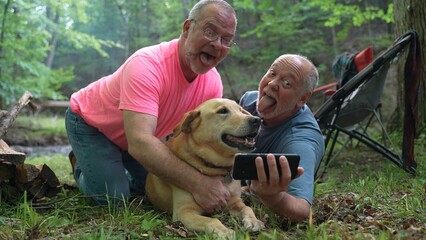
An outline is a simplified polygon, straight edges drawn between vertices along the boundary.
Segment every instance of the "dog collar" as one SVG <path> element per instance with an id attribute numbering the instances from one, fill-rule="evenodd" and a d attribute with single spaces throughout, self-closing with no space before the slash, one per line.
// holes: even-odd
<path id="1" fill-rule="evenodd" d="M 233 178 L 230 171 L 229 171 L 227 175 L 225 175 L 224 179 L 224 183 L 228 184 L 232 182 L 233 180 Z"/>
<path id="2" fill-rule="evenodd" d="M 210 176 L 224 176 L 224 177 L 228 175 L 230 176 L 230 174 L 232 167 L 218 166 L 211 163 L 207 161 L 200 157 L 196 156 L 196 160 L 198 161 L 198 165 L 197 163 L 188 163 L 191 165 L 199 171 L 204 174 Z"/>

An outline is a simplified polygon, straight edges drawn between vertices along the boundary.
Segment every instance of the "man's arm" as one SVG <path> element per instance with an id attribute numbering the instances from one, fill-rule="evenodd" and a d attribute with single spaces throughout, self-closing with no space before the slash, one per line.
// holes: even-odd
<path id="1" fill-rule="evenodd" d="M 270 175 L 269 180 L 266 176 L 262 159 L 259 156 L 256 160 L 256 165 L 258 177 L 258 181 L 252 181 L 250 189 L 259 197 L 263 204 L 279 215 L 284 216 L 294 221 L 302 221 L 309 217 L 310 205 L 306 200 L 295 197 L 286 192 L 287 188 L 291 181 L 291 174 L 287 159 L 283 156 L 280 157 L 280 162 L 282 174 L 280 178 L 274 156 L 269 153 L 267 157 Z M 303 168 L 299 167 L 298 170 L 298 176 L 303 175 Z"/>
<path id="2" fill-rule="evenodd" d="M 286 217 L 294 221 L 300 222 L 308 218 L 310 210 L 310 204 L 306 200 L 294 197 L 286 192 L 280 192 L 273 195 L 264 195 L 262 196 L 258 195 L 264 205 L 271 209 L 275 213 L 281 216 Z"/>
<path id="3" fill-rule="evenodd" d="M 128 143 L 128 150 L 131 155 L 144 166 L 147 171 L 151 172 L 164 179 L 192 193 L 197 203 L 206 211 L 210 213 L 225 207 L 230 196 L 229 191 L 223 186 L 223 177 L 209 177 L 202 174 L 184 162 L 177 158 L 161 140 L 154 136 L 157 123 L 157 118 L 151 115 L 138 113 L 130 111 L 124 110 L 124 126 Z"/>

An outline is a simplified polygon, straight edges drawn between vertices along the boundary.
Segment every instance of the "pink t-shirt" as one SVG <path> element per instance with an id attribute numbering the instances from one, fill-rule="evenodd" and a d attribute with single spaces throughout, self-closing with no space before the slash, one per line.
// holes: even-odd
<path id="1" fill-rule="evenodd" d="M 170 134 L 186 112 L 190 111 L 208 99 L 222 97 L 223 88 L 220 76 L 215 68 L 204 74 L 200 75 L 191 83 L 186 80 L 180 67 L 178 52 L 178 40 L 172 40 L 161 44 L 140 49 L 127 59 L 125 63 L 114 73 L 90 84 L 72 95 L 70 101 L 70 107 L 73 112 L 79 115 L 90 125 L 96 128 L 122 149 L 126 151 L 128 147 L 123 124 L 123 109 L 149 114 L 157 117 L 156 137 L 162 138 Z"/>

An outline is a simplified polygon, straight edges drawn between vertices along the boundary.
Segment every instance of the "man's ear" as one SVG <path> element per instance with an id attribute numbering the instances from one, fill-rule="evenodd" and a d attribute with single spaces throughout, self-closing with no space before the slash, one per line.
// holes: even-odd
<path id="1" fill-rule="evenodd" d="M 183 24 L 182 29 L 182 34 L 185 39 L 186 37 L 187 39 L 189 30 L 191 23 L 191 21 L 187 19 L 186 19 Z"/>
<path id="2" fill-rule="evenodd" d="M 200 124 L 199 118 L 200 114 L 200 111 L 198 110 L 194 110 L 185 114 L 184 117 L 174 130 L 173 133 L 173 137 L 177 137 L 181 132 L 185 133 L 189 133 L 194 129 Z"/>
<path id="3" fill-rule="evenodd" d="M 308 101 L 312 95 L 312 91 L 310 91 L 306 93 L 298 100 L 297 104 L 298 108 L 302 107 L 307 101 L 308 103 Z"/>

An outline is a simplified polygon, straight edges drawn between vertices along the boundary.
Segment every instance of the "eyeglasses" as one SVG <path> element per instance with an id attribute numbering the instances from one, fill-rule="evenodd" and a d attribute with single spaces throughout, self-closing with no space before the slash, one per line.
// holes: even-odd
<path id="1" fill-rule="evenodd" d="M 212 29 L 208 27 L 207 27 L 203 30 L 203 34 L 204 38 L 212 42 L 216 41 L 219 37 L 220 38 L 221 44 L 224 48 L 229 48 L 236 44 L 233 40 L 232 42 L 232 38 L 224 37 L 221 36 L 216 32 Z M 196 23 L 196 20 L 192 19 L 191 20 L 189 20 L 195 23 Z"/>

